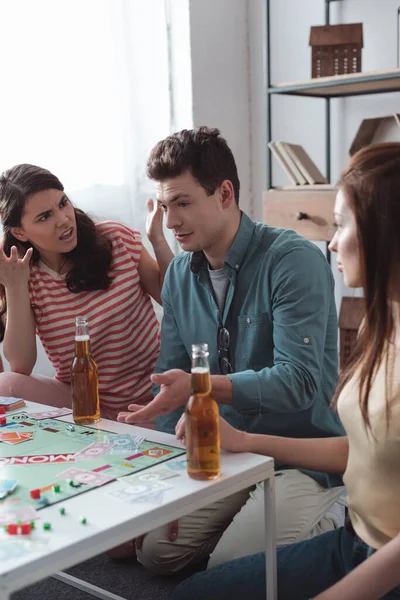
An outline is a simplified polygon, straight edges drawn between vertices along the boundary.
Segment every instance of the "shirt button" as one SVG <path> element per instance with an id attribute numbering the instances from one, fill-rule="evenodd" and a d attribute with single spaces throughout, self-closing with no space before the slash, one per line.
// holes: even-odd
<path id="1" fill-rule="evenodd" d="M 240 270 L 239 269 L 239 264 L 236 264 L 235 267 L 236 271 Z"/>
<path id="2" fill-rule="evenodd" d="M 247 323 L 250 324 L 251 323 L 251 319 L 249 316 L 247 319 Z"/>
<path id="3" fill-rule="evenodd" d="M 303 340 L 305 344 L 309 344 L 310 340 L 308 337 L 305 337 Z"/>

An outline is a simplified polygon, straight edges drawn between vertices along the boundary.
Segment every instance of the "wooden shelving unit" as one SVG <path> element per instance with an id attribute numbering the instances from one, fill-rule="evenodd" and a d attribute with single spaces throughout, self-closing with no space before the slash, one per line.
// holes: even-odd
<path id="1" fill-rule="evenodd" d="M 400 91 L 400 69 L 396 69 L 367 73 L 357 73 L 272 85 L 270 80 L 271 66 L 270 37 L 270 0 L 265 0 L 266 16 L 266 36 L 265 53 L 266 75 L 266 100 L 267 144 L 273 140 L 272 131 L 272 97 L 278 95 L 289 95 L 302 97 L 321 98 L 325 103 L 325 153 L 326 157 L 325 174 L 327 180 L 331 182 L 331 100 L 335 98 L 387 93 Z M 264 220 L 274 226 L 292 228 L 309 239 L 329 241 L 334 232 L 331 218 L 336 191 L 335 186 L 331 184 L 324 184 L 311 186 L 301 185 L 280 186 L 275 188 L 272 183 L 271 153 L 269 150 L 267 160 L 267 190 L 264 194 Z M 325 0 L 325 24 L 330 25 L 330 3 L 338 0 Z M 327 247 L 327 257 L 330 262 L 330 254 Z"/>

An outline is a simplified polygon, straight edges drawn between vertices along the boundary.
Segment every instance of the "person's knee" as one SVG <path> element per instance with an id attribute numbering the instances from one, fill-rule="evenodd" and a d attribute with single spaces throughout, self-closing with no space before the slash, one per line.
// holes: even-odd
<path id="1" fill-rule="evenodd" d="M 21 395 L 20 390 L 22 386 L 26 385 L 26 382 L 29 378 L 29 376 L 9 371 L 0 373 L 0 396 L 11 397 L 20 397 Z"/>
<path id="2" fill-rule="evenodd" d="M 145 568 L 154 573 L 164 575 L 172 575 L 178 572 L 190 563 L 193 557 L 193 552 L 188 548 L 177 542 L 173 542 L 168 539 L 168 532 L 166 528 L 160 528 L 149 533 L 144 536 L 141 548 L 136 550 L 137 559 Z"/>

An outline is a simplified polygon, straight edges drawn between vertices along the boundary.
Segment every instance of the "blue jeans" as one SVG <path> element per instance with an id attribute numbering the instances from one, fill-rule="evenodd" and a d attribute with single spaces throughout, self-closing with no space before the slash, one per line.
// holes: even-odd
<path id="1" fill-rule="evenodd" d="M 323 534 L 306 541 L 279 548 L 277 554 L 278 600 L 308 600 L 333 585 L 370 556 L 374 551 L 358 538 L 350 524 L 343 527 Z M 265 569 L 265 553 L 260 553 L 238 559 L 194 575 L 179 585 L 171 595 L 170 600 L 266 600 Z M 400 585 L 384 596 L 384 600 L 400 600 Z"/>

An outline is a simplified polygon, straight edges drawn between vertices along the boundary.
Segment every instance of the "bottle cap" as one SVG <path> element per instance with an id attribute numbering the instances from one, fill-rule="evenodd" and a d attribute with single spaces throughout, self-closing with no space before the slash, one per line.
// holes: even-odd
<path id="1" fill-rule="evenodd" d="M 87 317 L 85 316 L 77 316 L 75 319 L 76 326 L 77 325 L 86 325 L 88 321 Z"/>
<path id="2" fill-rule="evenodd" d="M 192 354 L 204 353 L 208 353 L 208 344 L 206 343 L 201 343 L 199 344 L 192 344 Z"/>

